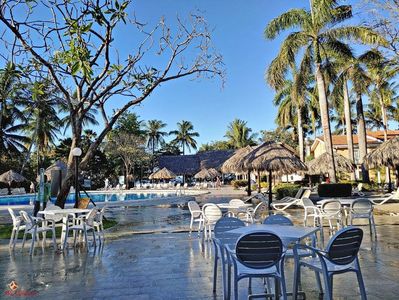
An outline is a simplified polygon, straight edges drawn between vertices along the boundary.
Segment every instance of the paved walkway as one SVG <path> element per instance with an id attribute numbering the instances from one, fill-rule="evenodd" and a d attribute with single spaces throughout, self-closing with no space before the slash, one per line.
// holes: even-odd
<path id="1" fill-rule="evenodd" d="M 107 216 L 118 220 L 120 224 L 107 233 L 107 242 L 103 248 L 86 252 L 84 248 L 76 251 L 70 250 L 64 254 L 55 253 L 49 249 L 37 248 L 34 256 L 30 258 L 27 249 L 22 253 L 18 250 L 10 254 L 6 245 L 7 241 L 0 241 L 0 299 L 11 299 L 16 296 L 9 296 L 9 284 L 14 280 L 18 285 L 18 298 L 32 299 L 36 297 L 42 299 L 222 299 L 220 279 L 216 295 L 212 294 L 212 248 L 209 243 L 203 244 L 194 233 L 191 238 L 186 231 L 189 218 L 188 211 L 178 206 L 166 206 L 164 207 L 140 207 L 115 210 L 108 212 Z M 397 283 L 399 279 L 399 265 L 397 257 L 399 253 L 398 226 L 385 224 L 399 223 L 399 216 L 377 216 L 378 241 L 371 240 L 366 226 L 361 227 L 366 231 L 360 253 L 360 261 L 369 299 L 397 299 Z M 337 275 L 334 281 L 334 299 L 359 299 L 355 274 Z M 314 274 L 305 270 L 303 274 L 303 287 L 307 294 L 307 299 L 318 299 Z M 286 265 L 287 285 L 292 289 L 293 262 L 288 261 Z M 298 225 L 301 221 L 302 210 L 291 210 L 291 217 Z M 246 281 L 240 284 L 240 299 L 246 299 Z M 260 281 L 254 283 L 254 293 L 262 291 Z M 151 234 L 137 234 L 138 232 Z"/>

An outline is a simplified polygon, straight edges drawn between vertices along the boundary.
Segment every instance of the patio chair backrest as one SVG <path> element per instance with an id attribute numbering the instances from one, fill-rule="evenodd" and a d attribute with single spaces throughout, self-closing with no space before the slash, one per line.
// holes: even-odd
<path id="1" fill-rule="evenodd" d="M 24 222 L 26 223 L 27 229 L 32 229 L 36 224 L 35 220 L 33 219 L 31 215 L 30 215 L 25 211 L 21 210 L 20 213 L 21 216 Z"/>
<path id="2" fill-rule="evenodd" d="M 250 268 L 259 269 L 269 268 L 277 264 L 280 260 L 282 256 L 283 250 L 283 245 L 281 239 L 276 235 L 272 233 L 263 231 L 261 232 L 255 232 L 243 235 L 239 239 L 236 245 L 236 256 L 239 262 L 245 266 Z"/>
<path id="3" fill-rule="evenodd" d="M 95 219 L 97 222 L 102 223 L 103 221 L 104 213 L 105 215 L 106 206 L 103 206 L 98 212 Z"/>
<path id="4" fill-rule="evenodd" d="M 233 199 L 229 201 L 229 205 L 231 206 L 235 206 L 239 207 L 240 206 L 244 206 L 245 204 L 245 202 L 239 199 Z"/>
<path id="5" fill-rule="evenodd" d="M 321 210 L 326 213 L 331 214 L 336 214 L 340 212 L 342 207 L 340 202 L 336 200 L 332 200 L 330 201 L 324 202 L 321 207 Z"/>
<path id="6" fill-rule="evenodd" d="M 188 207 L 190 212 L 195 218 L 199 217 L 201 213 L 201 209 L 196 201 L 189 201 L 188 203 Z"/>
<path id="7" fill-rule="evenodd" d="M 303 191 L 304 193 L 304 189 L 302 186 L 297 192 L 294 198 L 299 199 L 301 198 Z"/>
<path id="8" fill-rule="evenodd" d="M 87 215 L 86 219 L 86 223 L 90 226 L 93 226 L 93 222 L 95 219 L 98 212 L 98 209 L 96 208 L 92 208 L 94 209 L 91 209 Z"/>
<path id="9" fill-rule="evenodd" d="M 216 204 L 208 203 L 204 205 L 202 210 L 205 218 L 208 223 L 216 223 L 222 216 L 222 212 L 219 207 Z"/>
<path id="10" fill-rule="evenodd" d="M 254 211 L 253 216 L 255 219 L 259 219 L 263 218 L 267 216 L 269 211 L 268 204 L 264 202 L 261 202 L 255 207 Z"/>
<path id="11" fill-rule="evenodd" d="M 298 199 L 309 198 L 310 194 L 311 194 L 311 190 L 309 189 L 305 189 L 300 198 Z"/>
<path id="12" fill-rule="evenodd" d="M 302 198 L 302 203 L 305 208 L 308 207 L 315 207 L 314 203 L 308 198 Z"/>
<path id="13" fill-rule="evenodd" d="M 18 224 L 20 221 L 20 219 L 16 216 L 14 211 L 12 210 L 14 209 L 8 208 L 8 212 L 10 213 L 13 223 L 14 226 Z"/>
<path id="14" fill-rule="evenodd" d="M 363 232 L 360 228 L 349 226 L 338 231 L 330 240 L 326 248 L 327 256 L 329 260 L 335 264 L 340 265 L 345 265 L 353 262 L 357 256 L 362 240 L 363 236 Z"/>
<path id="15" fill-rule="evenodd" d="M 362 198 L 358 198 L 360 199 L 356 199 L 351 205 L 351 207 L 350 207 L 352 212 L 362 214 L 368 214 L 372 212 L 373 208 L 371 201 L 368 199 Z"/>
<path id="16" fill-rule="evenodd" d="M 214 232 L 215 238 L 216 238 L 226 245 L 227 244 L 234 246 L 237 239 L 237 235 L 229 233 L 228 232 L 228 231 L 245 226 L 244 222 L 237 218 L 231 217 L 223 217 L 217 221 L 214 228 Z"/>
<path id="17" fill-rule="evenodd" d="M 263 224 L 268 225 L 278 225 L 289 226 L 293 226 L 293 222 L 288 218 L 280 214 L 276 214 L 278 215 L 271 215 L 266 218 L 263 223 Z"/>

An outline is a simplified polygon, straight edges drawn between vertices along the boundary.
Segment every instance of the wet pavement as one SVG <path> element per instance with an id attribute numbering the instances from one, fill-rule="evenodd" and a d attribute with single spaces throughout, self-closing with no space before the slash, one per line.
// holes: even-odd
<path id="1" fill-rule="evenodd" d="M 88 253 L 83 247 L 76 250 L 70 249 L 63 254 L 53 252 L 50 248 L 42 249 L 38 246 L 33 257 L 29 257 L 27 248 L 21 253 L 19 247 L 14 253 L 10 253 L 4 239 L 0 244 L 0 299 L 10 299 L 14 297 L 29 299 L 35 298 L 46 299 L 208 299 L 222 299 L 222 293 L 220 276 L 216 295 L 212 293 L 213 264 L 212 247 L 194 234 L 190 237 L 187 232 L 190 214 L 186 208 L 178 204 L 170 206 L 114 208 L 109 210 L 105 216 L 118 220 L 119 224 L 107 232 L 105 246 L 97 249 L 91 247 Z M 376 215 L 378 240 L 371 239 L 367 226 L 361 226 L 365 233 L 359 256 L 368 295 L 368 299 L 398 299 L 399 263 L 398 256 L 399 252 L 398 229 L 399 217 L 395 215 Z M 355 274 L 348 273 L 334 277 L 334 299 L 360 299 Z M 314 273 L 304 270 L 302 274 L 302 284 L 308 299 L 319 299 Z M 287 260 L 285 269 L 288 289 L 292 289 L 293 261 Z M 297 209 L 288 212 L 296 224 L 301 224 L 303 210 Z M 247 284 L 244 279 L 240 284 L 240 299 L 247 299 Z M 253 293 L 263 292 L 261 281 L 254 281 Z M 13 280 L 18 286 L 16 294 L 11 295 L 9 285 Z M 215 200 L 210 197 L 201 197 L 202 201 Z M 218 199 L 218 203 L 232 198 Z"/>

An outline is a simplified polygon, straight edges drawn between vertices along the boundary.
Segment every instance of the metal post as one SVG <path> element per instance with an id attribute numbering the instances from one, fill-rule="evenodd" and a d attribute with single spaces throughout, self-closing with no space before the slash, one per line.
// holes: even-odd
<path id="1" fill-rule="evenodd" d="M 73 207 L 77 208 L 78 207 L 79 197 L 79 190 L 78 185 L 79 187 L 78 176 L 78 161 L 79 157 L 77 156 L 75 156 L 75 206 Z"/>
<path id="2" fill-rule="evenodd" d="M 248 176 L 247 181 L 247 195 L 250 196 L 251 196 L 251 181 L 250 174 L 251 176 L 251 172 L 248 168 L 247 178 Z"/>
<path id="3" fill-rule="evenodd" d="M 272 197 L 272 172 L 273 171 L 269 170 L 269 179 L 268 177 L 269 181 L 268 179 L 269 183 L 269 210 L 271 209 Z"/>

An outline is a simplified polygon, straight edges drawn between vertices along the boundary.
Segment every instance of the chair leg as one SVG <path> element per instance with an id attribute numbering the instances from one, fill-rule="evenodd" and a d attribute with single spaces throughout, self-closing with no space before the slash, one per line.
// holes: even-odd
<path id="1" fill-rule="evenodd" d="M 198 229 L 198 236 L 200 236 L 200 232 L 202 231 L 202 222 L 204 221 L 200 220 L 199 220 L 198 224 L 199 222 Z"/>
<path id="2" fill-rule="evenodd" d="M 74 240 L 73 245 L 74 243 L 74 248 L 76 248 L 76 243 L 78 235 L 74 230 L 73 234 Z"/>
<path id="3" fill-rule="evenodd" d="M 280 269 L 280 275 L 281 277 L 279 279 L 281 288 L 281 292 L 283 300 L 287 300 L 287 293 L 285 280 L 284 271 L 284 266 L 282 262 L 282 265 Z"/>
<path id="4" fill-rule="evenodd" d="M 295 260 L 294 274 L 293 285 L 293 299 L 297 299 L 297 295 L 299 286 L 300 270 L 300 266 L 299 262 Z"/>
<path id="5" fill-rule="evenodd" d="M 34 254 L 33 253 L 35 241 L 37 237 L 37 235 L 38 235 L 36 230 L 36 226 L 35 225 L 33 233 L 31 234 L 32 236 L 32 238 L 30 250 L 30 255 Z"/>
<path id="6" fill-rule="evenodd" d="M 17 228 L 13 227 L 10 239 L 9 246 L 11 249 L 11 246 L 15 244 L 15 240 L 14 242 L 16 234 L 16 229 Z"/>
<path id="7" fill-rule="evenodd" d="M 23 237 L 22 244 L 21 248 L 23 249 L 26 241 L 27 229 L 25 229 Z"/>
<path id="8" fill-rule="evenodd" d="M 361 295 L 361 299 L 363 300 L 367 300 L 367 297 L 364 283 L 362 275 L 360 269 L 356 271 L 357 278 L 359 286 L 360 293 Z"/>
<path id="9" fill-rule="evenodd" d="M 218 256 L 217 249 L 215 245 L 214 261 L 213 276 L 213 293 L 216 293 L 216 289 L 217 275 Z"/>
<path id="10" fill-rule="evenodd" d="M 57 250 L 56 235 L 55 229 L 53 226 L 52 231 L 52 241 L 55 252 Z"/>
<path id="11" fill-rule="evenodd" d="M 319 290 L 319 294 L 323 294 L 323 290 L 321 282 L 320 273 L 316 271 L 315 270 L 315 274 L 317 285 Z"/>
<path id="12" fill-rule="evenodd" d="M 93 246 L 96 247 L 96 239 L 95 234 L 96 236 L 94 227 L 92 228 L 93 242 Z"/>
<path id="13" fill-rule="evenodd" d="M 16 242 L 17 242 L 20 229 L 20 226 L 17 226 L 15 234 L 13 241 L 12 249 L 14 250 L 15 248 Z"/>
<path id="14" fill-rule="evenodd" d="M 377 237 L 377 234 L 375 222 L 373 215 L 371 215 L 372 226 L 374 231 L 374 236 Z"/>
<path id="15" fill-rule="evenodd" d="M 333 300 L 332 296 L 333 294 L 333 284 L 332 275 L 327 273 L 328 274 L 324 274 L 325 290 L 325 295 L 327 300 Z"/>
<path id="16" fill-rule="evenodd" d="M 84 228 L 83 232 L 84 236 L 84 239 L 86 248 L 88 248 L 88 243 L 87 230 L 88 229 Z"/>
<path id="17" fill-rule="evenodd" d="M 193 224 L 194 219 L 193 221 L 193 217 L 191 214 L 190 224 L 190 228 L 189 233 L 191 236 Z"/>
<path id="18" fill-rule="evenodd" d="M 234 300 L 238 300 L 238 279 L 236 274 L 234 274 Z"/>

